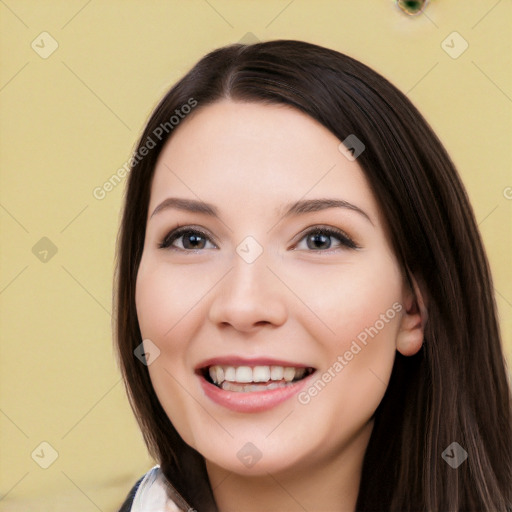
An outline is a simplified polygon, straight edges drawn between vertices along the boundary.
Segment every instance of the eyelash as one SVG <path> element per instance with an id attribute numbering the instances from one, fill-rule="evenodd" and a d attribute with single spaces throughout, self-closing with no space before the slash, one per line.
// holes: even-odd
<path id="1" fill-rule="evenodd" d="M 158 244 L 158 248 L 163 249 L 167 249 L 184 252 L 193 253 L 204 250 L 205 249 L 184 249 L 177 247 L 173 247 L 171 244 L 185 234 L 198 234 L 208 241 L 212 242 L 206 233 L 199 229 L 188 227 L 183 227 L 181 228 L 177 228 L 166 235 L 162 241 Z M 357 249 L 361 248 L 355 242 L 342 231 L 336 228 L 330 227 L 325 227 L 317 226 L 307 231 L 299 241 L 299 242 L 311 234 L 323 234 L 328 236 L 337 238 L 340 242 L 341 247 L 336 248 Z M 312 250 L 308 252 L 332 252 L 333 249 L 321 250 Z"/>

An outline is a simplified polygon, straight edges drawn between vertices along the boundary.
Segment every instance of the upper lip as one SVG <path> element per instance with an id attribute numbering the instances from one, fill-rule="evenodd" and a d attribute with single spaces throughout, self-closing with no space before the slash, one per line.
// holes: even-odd
<path id="1" fill-rule="evenodd" d="M 203 370 L 208 367 L 216 365 L 223 366 L 231 366 L 235 367 L 246 366 L 252 367 L 259 366 L 277 366 L 301 368 L 314 368 L 310 365 L 298 362 L 282 360 L 264 356 L 255 358 L 248 358 L 232 355 L 225 356 L 221 356 L 215 357 L 205 360 L 198 364 L 195 368 L 196 371 Z"/>

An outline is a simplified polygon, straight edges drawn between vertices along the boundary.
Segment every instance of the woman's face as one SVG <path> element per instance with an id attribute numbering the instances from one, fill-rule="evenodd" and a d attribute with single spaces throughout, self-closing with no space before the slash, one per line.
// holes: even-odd
<path id="1" fill-rule="evenodd" d="M 368 183 L 357 161 L 338 150 L 341 141 L 316 121 L 291 107 L 222 100 L 195 112 L 178 126 L 159 157 L 152 184 L 144 248 L 137 278 L 136 307 L 145 349 L 151 353 L 149 374 L 160 403 L 182 438 L 204 456 L 208 464 L 241 474 L 262 474 L 303 469 L 364 452 L 373 426 L 372 417 L 385 392 L 390 377 L 407 294 L 400 269 L 385 232 L 384 221 Z M 179 226 L 190 230 L 173 237 L 169 235 Z M 335 207 L 311 200 L 339 201 Z M 212 206 L 192 209 L 200 201 Z"/>

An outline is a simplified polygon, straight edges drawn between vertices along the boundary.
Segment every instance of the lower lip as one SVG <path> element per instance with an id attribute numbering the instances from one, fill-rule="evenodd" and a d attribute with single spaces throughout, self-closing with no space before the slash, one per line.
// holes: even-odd
<path id="1" fill-rule="evenodd" d="M 266 411 L 289 399 L 300 391 L 304 387 L 306 383 L 316 372 L 313 372 L 310 376 L 287 386 L 270 390 L 249 392 L 236 392 L 224 390 L 209 382 L 200 374 L 199 378 L 203 389 L 206 396 L 216 403 L 229 409 L 236 412 L 245 412 L 245 413 Z"/>

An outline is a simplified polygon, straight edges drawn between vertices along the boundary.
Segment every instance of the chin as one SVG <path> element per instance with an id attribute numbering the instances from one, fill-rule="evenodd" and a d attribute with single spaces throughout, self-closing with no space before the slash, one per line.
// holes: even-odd
<path id="1" fill-rule="evenodd" d="M 242 476 L 251 476 L 256 477 L 287 472 L 295 467 L 297 463 L 291 452 L 283 452 L 278 454 L 274 452 L 265 454 L 265 450 L 256 451 L 252 446 L 245 445 L 237 454 L 234 458 L 223 453 L 214 454 L 210 457 L 206 458 L 207 463 L 217 466 L 232 473 Z"/>

